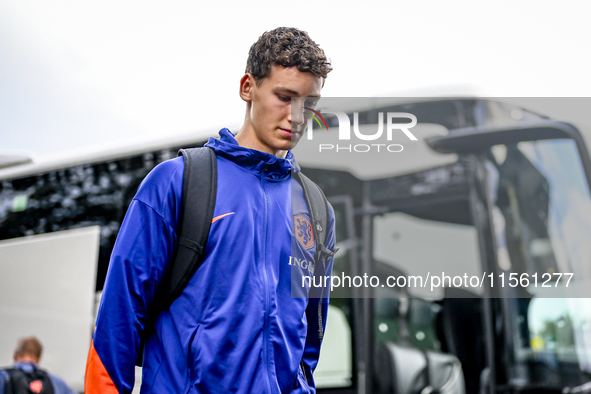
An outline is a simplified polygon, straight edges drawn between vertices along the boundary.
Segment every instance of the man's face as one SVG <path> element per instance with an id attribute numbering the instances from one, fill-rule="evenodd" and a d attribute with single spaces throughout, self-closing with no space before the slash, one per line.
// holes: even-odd
<path id="1" fill-rule="evenodd" d="M 284 157 L 287 151 L 297 144 L 303 133 L 305 128 L 303 113 L 304 97 L 320 97 L 322 78 L 311 73 L 298 71 L 297 67 L 285 67 L 273 65 L 269 76 L 265 78 L 257 85 L 251 75 L 251 83 L 243 78 L 241 89 L 241 95 L 246 101 L 251 102 L 244 128 L 239 135 L 244 132 L 243 139 L 246 143 L 238 142 L 243 146 Z M 249 89 L 249 95 L 246 99 L 243 93 L 245 83 L 250 83 Z M 294 110 L 292 114 L 292 98 L 296 98 L 293 106 Z"/>

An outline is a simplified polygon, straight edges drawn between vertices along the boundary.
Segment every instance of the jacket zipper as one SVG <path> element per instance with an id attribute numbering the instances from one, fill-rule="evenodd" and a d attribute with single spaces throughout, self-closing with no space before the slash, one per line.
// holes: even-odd
<path id="1" fill-rule="evenodd" d="M 306 390 L 306 393 L 310 393 L 310 391 L 305 371 L 303 361 L 301 361 L 298 373 L 298 378 L 303 389 Z"/>
<path id="2" fill-rule="evenodd" d="M 264 217 L 264 228 L 263 247 L 263 273 L 265 288 L 265 313 L 264 317 L 263 344 L 264 348 L 263 350 L 267 376 L 267 389 L 269 394 L 273 393 L 271 392 L 269 357 L 269 327 L 269 312 L 270 306 L 269 283 L 267 268 L 267 258 L 266 244 L 267 238 L 268 216 L 268 200 L 264 185 L 264 183 L 267 171 L 267 167 L 265 165 L 261 178 L 261 188 L 263 193 L 265 210 Z"/>

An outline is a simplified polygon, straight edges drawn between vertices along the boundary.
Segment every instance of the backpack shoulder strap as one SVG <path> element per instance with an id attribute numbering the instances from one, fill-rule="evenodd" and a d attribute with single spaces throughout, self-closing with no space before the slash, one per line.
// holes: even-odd
<path id="1" fill-rule="evenodd" d="M 183 190 L 177 247 L 173 259 L 162 284 L 160 311 L 168 309 L 174 300 L 181 294 L 191 277 L 203 260 L 206 245 L 214 212 L 217 189 L 217 164 L 215 152 L 211 148 L 203 147 L 202 148 L 182 149 L 178 153 L 184 157 Z"/>
<path id="2" fill-rule="evenodd" d="M 328 233 L 329 217 L 329 203 L 319 186 L 301 172 L 295 172 L 294 175 L 301 185 L 308 208 L 313 226 L 313 232 L 316 244 L 315 267 L 322 265 L 322 270 L 324 270 L 324 266 L 326 259 L 332 257 L 338 251 L 338 247 L 331 251 L 326 246 L 326 241 Z M 322 294 L 319 301 L 318 314 L 318 330 L 319 338 L 323 339 L 323 327 L 322 306 L 323 300 Z"/>
<path id="3" fill-rule="evenodd" d="M 22 371 L 18 372 L 15 368 L 10 367 L 6 368 L 1 369 L 7 374 L 6 378 L 4 390 L 4 394 L 16 394 L 16 389 L 15 387 L 17 383 L 16 381 L 24 378 L 21 376 Z"/>
<path id="4" fill-rule="evenodd" d="M 310 216 L 313 226 L 317 252 L 316 253 L 316 263 L 318 263 L 320 256 L 324 253 L 332 253 L 325 246 L 328 229 L 329 213 L 328 202 L 324 194 L 317 184 L 310 180 L 307 176 L 300 172 L 295 173 L 295 175 L 302 187 L 307 205 L 309 210 Z"/>
<path id="5" fill-rule="evenodd" d="M 160 284 L 151 308 L 150 309 L 145 327 L 153 326 L 159 313 L 168 309 L 173 302 L 182 292 L 193 274 L 201 264 L 203 260 L 207 241 L 214 212 L 217 190 L 217 161 L 215 152 L 210 147 L 181 149 L 178 154 L 184 158 L 183 186 L 180 216 L 177 231 L 178 235 L 176 249 L 172 260 Z M 143 353 L 147 332 L 146 328 L 141 339 L 140 347 L 135 362 L 138 367 L 143 365 Z"/>

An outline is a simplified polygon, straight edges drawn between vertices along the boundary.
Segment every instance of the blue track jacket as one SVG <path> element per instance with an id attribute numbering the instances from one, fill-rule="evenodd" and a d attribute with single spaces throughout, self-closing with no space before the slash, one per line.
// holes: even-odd
<path id="1" fill-rule="evenodd" d="M 141 393 L 315 393 L 312 373 L 317 365 L 320 348 L 318 309 L 320 298 L 292 298 L 290 281 L 306 276 L 326 276 L 332 272 L 332 258 L 322 267 L 314 267 L 315 246 L 307 207 L 301 187 L 291 176 L 291 171 L 300 171 L 290 151 L 285 160 L 259 151 L 240 147 L 229 130 L 222 128 L 219 139 L 211 138 L 206 145 L 216 150 L 218 169 L 217 199 L 204 261 L 169 310 L 160 313 L 153 327 L 146 327 L 146 318 L 158 286 L 174 253 L 181 205 L 184 163 L 181 157 L 161 163 L 144 179 L 126 214 L 112 254 L 87 365 L 85 393 L 131 393 L 134 382 L 134 364 L 144 330 L 149 330 L 145 347 Z M 329 230 L 326 245 L 332 251 L 335 245 L 334 214 L 331 207 Z M 325 325 L 329 296 L 324 291 L 321 311 Z"/>

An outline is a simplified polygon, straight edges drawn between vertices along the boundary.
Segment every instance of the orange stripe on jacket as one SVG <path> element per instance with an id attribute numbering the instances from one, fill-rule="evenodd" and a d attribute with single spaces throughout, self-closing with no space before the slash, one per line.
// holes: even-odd
<path id="1" fill-rule="evenodd" d="M 85 376 L 84 391 L 85 394 L 118 394 L 116 387 L 95 350 L 93 342 L 91 344 L 87 360 Z"/>
<path id="2" fill-rule="evenodd" d="M 212 224 L 218 220 L 224 218 L 222 217 L 226 217 L 226 216 L 234 214 L 236 212 L 231 212 L 229 213 L 225 213 L 227 214 L 220 215 L 212 219 Z"/>

